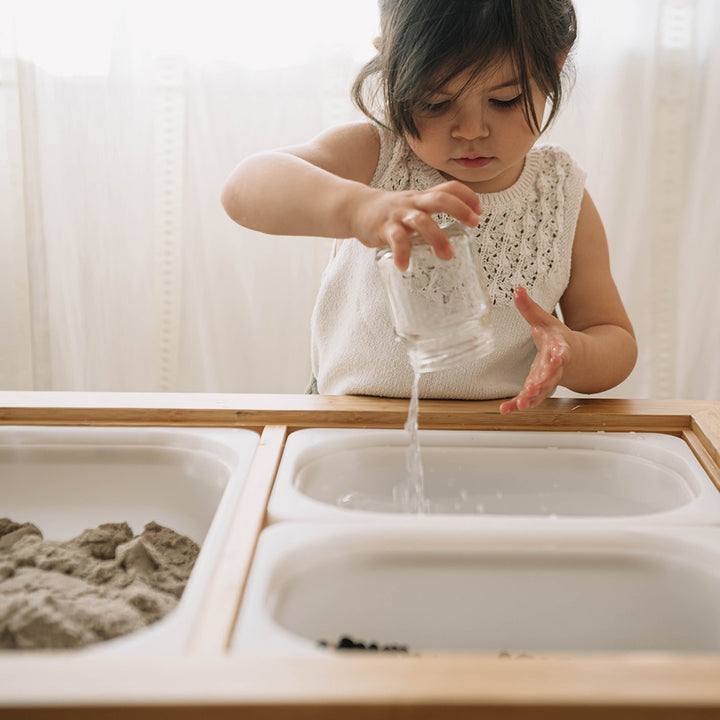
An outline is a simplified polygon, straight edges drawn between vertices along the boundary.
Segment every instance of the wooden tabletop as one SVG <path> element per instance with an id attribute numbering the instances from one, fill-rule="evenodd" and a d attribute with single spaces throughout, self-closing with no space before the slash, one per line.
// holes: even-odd
<path id="1" fill-rule="evenodd" d="M 288 432 L 305 427 L 402 427 L 408 412 L 408 400 L 300 395 L 0 392 L 0 424 L 249 427 L 261 432 L 261 440 L 187 651 L 174 657 L 98 656 L 68 652 L 0 652 L 0 718 L 148 718 L 506 718 L 720 718 L 720 655 L 691 655 L 672 653 L 628 653 L 608 655 L 547 655 L 540 658 L 500 658 L 495 655 L 446 653 L 418 656 L 356 656 L 252 658 L 231 655 L 229 643 L 258 536 L 265 524 L 265 509 Z M 507 416 L 499 415 L 499 402 L 425 401 L 420 402 L 420 427 L 442 429 L 652 431 L 682 436 L 720 489 L 720 402 L 675 400 L 551 399 L 535 410 Z"/>
<path id="2" fill-rule="evenodd" d="M 271 424 L 302 425 L 312 413 L 313 423 L 325 426 L 403 426 L 407 416 L 409 400 L 366 397 L 276 394 L 19 392 L 0 392 L 0 423 L 84 424 L 162 425 L 253 426 Z M 717 420 L 720 416 L 720 403 L 708 401 L 597 399 L 547 399 L 539 408 L 509 415 L 499 414 L 500 401 L 467 401 L 421 400 L 420 426 L 425 427 L 448 427 L 469 426 L 493 429 L 533 429 L 545 426 L 565 428 L 583 426 L 617 430 L 632 429 L 641 425 L 661 431 L 686 427 L 691 415 L 714 415 Z"/>

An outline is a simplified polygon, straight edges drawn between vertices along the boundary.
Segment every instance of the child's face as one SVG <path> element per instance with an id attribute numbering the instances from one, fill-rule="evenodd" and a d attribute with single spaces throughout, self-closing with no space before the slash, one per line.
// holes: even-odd
<path id="1" fill-rule="evenodd" d="M 505 61 L 492 71 L 475 79 L 464 89 L 470 72 L 461 73 L 444 86 L 428 94 L 424 100 L 425 105 L 413 116 L 420 138 L 407 136 L 407 141 L 417 156 L 448 179 L 457 179 L 478 193 L 501 191 L 511 186 L 519 177 L 524 165 L 524 158 L 537 139 L 539 133 L 529 126 L 524 114 L 522 100 L 511 62 Z M 533 102 L 538 119 L 542 120 L 546 97 L 533 85 Z M 454 96 L 461 90 L 459 97 Z"/>

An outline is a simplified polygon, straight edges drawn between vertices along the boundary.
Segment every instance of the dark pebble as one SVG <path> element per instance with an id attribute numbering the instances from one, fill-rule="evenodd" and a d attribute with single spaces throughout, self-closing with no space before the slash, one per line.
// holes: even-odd
<path id="1" fill-rule="evenodd" d="M 322 647 L 326 647 L 335 649 L 350 650 L 361 650 L 379 652 L 377 651 L 388 652 L 396 652 L 409 653 L 408 646 L 395 644 L 381 645 L 374 641 L 367 643 L 361 641 L 357 641 L 348 636 L 342 636 L 336 644 L 332 644 L 325 640 L 320 640 L 316 643 Z"/>

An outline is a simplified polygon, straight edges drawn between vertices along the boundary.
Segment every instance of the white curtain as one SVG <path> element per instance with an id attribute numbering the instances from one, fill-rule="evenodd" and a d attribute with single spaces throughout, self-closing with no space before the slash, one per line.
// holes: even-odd
<path id="1" fill-rule="evenodd" d="M 715 279 L 720 271 L 720 228 L 714 190 L 720 189 L 720 144 L 715 133 L 720 121 L 720 47 L 716 40 L 720 27 L 720 5 L 714 0 L 578 0 L 580 38 L 575 59 L 576 81 L 570 102 L 547 138 L 567 146 L 588 171 L 587 186 L 596 201 L 608 231 L 614 274 L 636 330 L 640 351 L 638 363 L 629 380 L 605 395 L 629 397 L 720 399 L 720 286 Z"/>
<path id="2" fill-rule="evenodd" d="M 309 319 L 330 244 L 326 239 L 269 237 L 237 227 L 224 214 L 218 198 L 224 179 L 240 159 L 253 151 L 304 141 L 330 125 L 359 117 L 347 98 L 354 73 L 370 56 L 377 23 L 376 0 L 313 0 L 266 3 L 223 0 L 183 3 L 155 0 L 0 0 L 0 389 L 243 392 L 303 392 L 309 376 Z M 581 24 L 571 98 L 546 140 L 566 145 L 588 171 L 588 184 L 608 229 L 614 272 L 637 331 L 641 352 L 636 371 L 612 396 L 720 399 L 720 284 L 720 209 L 713 192 L 720 188 L 720 155 L 714 129 L 720 125 L 720 51 L 714 41 L 720 30 L 720 9 L 714 0 L 576 0 Z"/>

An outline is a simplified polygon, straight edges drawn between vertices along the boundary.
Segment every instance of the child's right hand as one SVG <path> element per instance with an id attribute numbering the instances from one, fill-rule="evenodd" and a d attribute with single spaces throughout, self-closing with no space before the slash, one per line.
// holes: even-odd
<path id="1" fill-rule="evenodd" d="M 410 256 L 410 236 L 417 231 L 431 246 L 439 259 L 450 259 L 454 253 L 447 238 L 431 215 L 444 212 L 470 227 L 476 226 L 482 209 L 477 194 L 461 182 L 452 180 L 422 191 L 387 191 L 368 188 L 363 200 L 354 204 L 351 222 L 354 237 L 368 247 L 390 246 L 393 252 L 395 265 L 402 270 L 407 270 Z"/>

